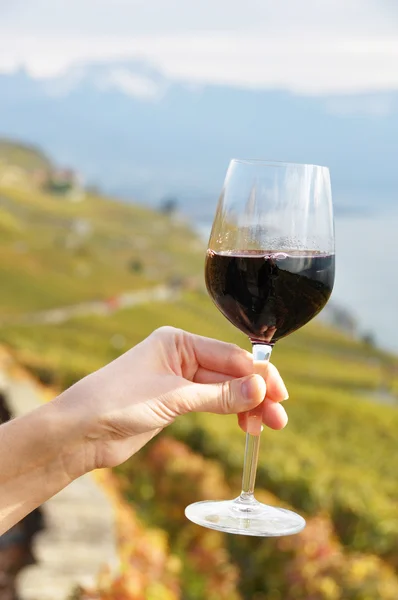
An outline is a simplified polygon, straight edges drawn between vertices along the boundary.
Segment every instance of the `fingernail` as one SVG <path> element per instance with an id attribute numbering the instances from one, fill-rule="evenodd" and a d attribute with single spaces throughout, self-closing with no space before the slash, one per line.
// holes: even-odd
<path id="1" fill-rule="evenodd" d="M 283 394 L 283 401 L 285 401 L 289 399 L 289 394 L 286 387 L 282 379 L 281 386 L 281 394 Z"/>
<path id="2" fill-rule="evenodd" d="M 248 416 L 247 421 L 247 433 L 248 433 L 255 436 L 259 436 L 263 428 L 262 425 L 262 421 L 260 417 L 256 416 Z"/>
<path id="3" fill-rule="evenodd" d="M 256 381 L 256 376 L 250 376 L 242 382 L 242 386 L 241 388 L 242 394 L 245 398 L 245 399 L 249 401 L 254 399 L 253 398 L 257 395 L 258 384 Z"/>

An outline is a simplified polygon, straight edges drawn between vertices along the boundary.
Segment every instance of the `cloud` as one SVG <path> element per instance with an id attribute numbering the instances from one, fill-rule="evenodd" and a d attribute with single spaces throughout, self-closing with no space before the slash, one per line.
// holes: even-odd
<path id="1" fill-rule="evenodd" d="M 353 91 L 384 90 L 398 87 L 398 41 L 396 37 L 398 14 L 390 5 L 390 0 L 278 0 L 245 0 L 205 0 L 190 3 L 185 0 L 20 0 L 0 23 L 0 68 L 10 69 L 19 63 L 26 64 L 32 73 L 43 76 L 58 73 L 73 63 L 120 58 L 144 58 L 170 78 L 196 83 L 218 83 L 254 87 L 280 87 L 303 93 L 348 93 Z"/>
<path id="2" fill-rule="evenodd" d="M 11 12 L 12 12 L 15 7 L 13 0 L 0 0 L 0 14 L 3 18 L 4 17 Z M 14 1 L 18 2 L 18 0 Z"/>
<path id="3" fill-rule="evenodd" d="M 26 33 L 63 33 L 74 34 L 82 32 L 88 35 L 134 35 L 180 33 L 191 31 L 261 31 L 265 36 L 278 31 L 282 36 L 293 30 L 305 32 L 312 31 L 316 32 L 353 33 L 388 32 L 395 33 L 392 17 L 396 13 L 389 4 L 390 0 L 302 0 L 245 0 L 202 0 L 198 2 L 187 2 L 183 0 L 18 0 L 9 16 L 7 25 Z"/>

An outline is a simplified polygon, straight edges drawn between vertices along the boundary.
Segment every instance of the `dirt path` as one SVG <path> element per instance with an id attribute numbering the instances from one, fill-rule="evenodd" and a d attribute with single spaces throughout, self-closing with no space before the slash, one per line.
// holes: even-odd
<path id="1" fill-rule="evenodd" d="M 29 313 L 19 316 L 0 319 L 0 322 L 5 325 L 59 324 L 63 323 L 73 318 L 91 315 L 107 315 L 122 309 L 148 303 L 174 301 L 179 297 L 179 291 L 171 286 L 163 285 L 151 288 L 127 292 L 121 294 L 107 300 L 91 301 L 63 307 Z"/>

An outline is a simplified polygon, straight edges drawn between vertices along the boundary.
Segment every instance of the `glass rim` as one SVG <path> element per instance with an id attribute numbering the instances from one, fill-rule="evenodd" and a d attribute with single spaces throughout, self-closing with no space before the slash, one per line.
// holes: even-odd
<path id="1" fill-rule="evenodd" d="M 243 158 L 233 158 L 229 161 L 232 163 L 236 163 L 252 165 L 258 165 L 280 167 L 312 167 L 321 169 L 325 169 L 329 170 L 328 166 L 308 163 L 299 163 L 284 161 L 261 159 L 253 158 L 249 159 Z"/>

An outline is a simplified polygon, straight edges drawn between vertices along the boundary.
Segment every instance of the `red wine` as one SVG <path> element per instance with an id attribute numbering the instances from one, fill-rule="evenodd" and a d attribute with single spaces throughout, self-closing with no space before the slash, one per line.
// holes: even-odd
<path id="1" fill-rule="evenodd" d="M 256 342 L 272 344 L 301 327 L 319 313 L 329 299 L 333 287 L 335 266 L 334 255 L 308 251 L 282 252 L 274 252 L 258 251 L 217 253 L 209 249 L 206 260 L 205 277 L 208 291 L 216 305 L 229 321 Z"/>

